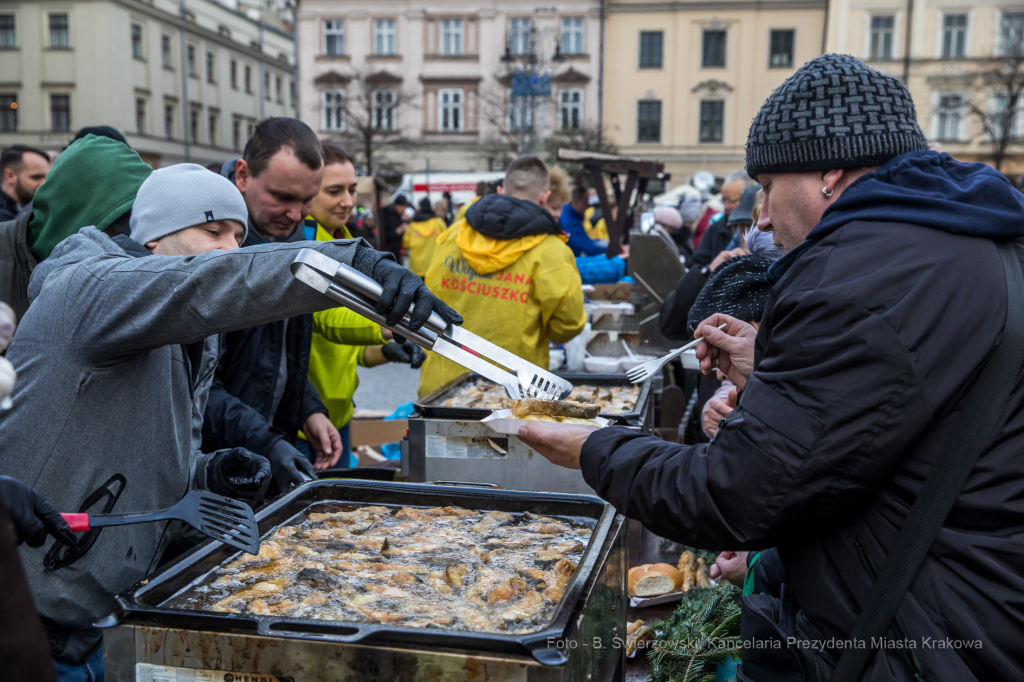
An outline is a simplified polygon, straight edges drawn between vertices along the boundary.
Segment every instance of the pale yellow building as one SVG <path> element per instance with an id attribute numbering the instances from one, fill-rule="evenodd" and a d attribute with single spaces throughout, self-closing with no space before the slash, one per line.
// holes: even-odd
<path id="1" fill-rule="evenodd" d="M 1024 50 L 1024 3 L 1019 0 L 996 2 L 981 0 L 913 0 L 909 6 L 910 25 L 908 30 L 908 3 L 904 0 L 839 0 L 831 5 L 826 45 L 827 51 L 847 53 L 862 59 L 875 68 L 905 80 L 915 102 L 920 126 L 932 144 L 959 159 L 992 162 L 992 147 L 977 117 L 970 113 L 968 103 L 973 102 L 984 111 L 993 112 L 1003 106 L 1003 99 L 986 75 L 1010 54 Z M 1024 127 L 1019 106 L 1013 126 L 1015 141 L 1009 148 L 1001 170 L 1012 176 L 1024 173 Z"/>
<path id="2" fill-rule="evenodd" d="M 744 165 L 744 146 L 751 120 L 770 93 L 805 62 L 821 53 L 825 36 L 826 0 L 724 0 L 720 2 L 692 1 L 610 0 L 607 6 L 603 122 L 609 136 L 621 153 L 663 161 L 675 184 L 685 180 L 696 170 L 707 169 L 721 175 Z"/>

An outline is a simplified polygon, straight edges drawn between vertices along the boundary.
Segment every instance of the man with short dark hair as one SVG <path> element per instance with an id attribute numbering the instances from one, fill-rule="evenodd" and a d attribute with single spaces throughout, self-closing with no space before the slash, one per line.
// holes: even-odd
<path id="1" fill-rule="evenodd" d="M 43 150 L 16 143 L 6 148 L 0 156 L 0 222 L 14 219 L 21 210 L 30 203 L 38 187 L 42 185 L 51 166 L 49 157 Z"/>
<path id="2" fill-rule="evenodd" d="M 341 436 L 328 417 L 328 411 L 307 376 L 313 332 L 313 315 L 307 314 L 229 332 L 222 339 L 220 360 L 204 415 L 203 434 L 204 446 L 210 449 L 240 446 L 283 464 L 275 470 L 275 492 L 282 492 L 290 486 L 315 477 L 312 463 L 296 447 L 300 428 L 319 457 L 329 459 L 342 449 Z M 275 242 L 311 241 L 316 235 L 306 235 L 303 223 L 319 190 L 324 173 L 323 151 L 319 140 L 308 126 L 295 118 L 273 117 L 260 122 L 248 140 L 242 158 L 225 162 L 221 174 L 233 181 L 247 204 L 249 229 L 243 247 Z"/>
<path id="3" fill-rule="evenodd" d="M 579 185 L 573 187 L 570 202 L 563 207 L 560 220 L 562 228 L 569 236 L 568 245 L 574 256 L 592 256 L 606 253 L 607 247 L 599 244 L 589 237 L 584 226 L 584 215 L 588 207 L 589 198 L 587 189 Z"/>
<path id="4" fill-rule="evenodd" d="M 431 291 L 449 305 L 458 306 L 465 317 L 465 328 L 541 367 L 548 367 L 548 342 L 563 343 L 577 335 L 585 325 L 581 279 L 557 221 L 546 208 L 550 190 L 550 173 L 538 157 L 526 156 L 515 160 L 508 168 L 501 193 L 484 196 L 469 207 L 464 220 L 456 222 L 440 236 L 425 279 Z M 421 373 L 419 392 L 420 398 L 463 373 L 466 369 L 429 351 Z"/>

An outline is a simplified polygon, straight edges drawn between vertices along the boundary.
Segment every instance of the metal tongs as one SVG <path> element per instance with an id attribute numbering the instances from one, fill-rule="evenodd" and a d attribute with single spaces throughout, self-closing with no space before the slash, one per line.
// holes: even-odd
<path id="1" fill-rule="evenodd" d="M 437 313 L 433 313 L 421 329 L 415 332 L 409 329 L 408 322 L 412 307 L 395 326 L 390 326 L 375 308 L 383 289 L 380 284 L 352 268 L 311 249 L 301 249 L 291 267 L 293 276 L 345 307 L 410 340 L 426 350 L 430 350 L 504 387 L 512 399 L 532 398 L 547 401 L 563 399 L 571 393 L 573 386 L 567 381 L 456 325 L 447 324 Z"/>

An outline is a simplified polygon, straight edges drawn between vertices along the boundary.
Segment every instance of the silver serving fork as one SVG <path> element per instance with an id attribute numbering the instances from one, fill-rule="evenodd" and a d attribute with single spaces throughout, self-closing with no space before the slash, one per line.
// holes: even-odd
<path id="1" fill-rule="evenodd" d="M 635 384 L 643 382 L 660 370 L 666 364 L 688 350 L 695 347 L 703 338 L 698 338 L 678 349 L 676 349 L 661 357 L 636 366 L 629 370 L 626 375 L 630 382 Z M 724 323 L 716 327 L 721 330 L 728 326 L 728 323 Z"/>

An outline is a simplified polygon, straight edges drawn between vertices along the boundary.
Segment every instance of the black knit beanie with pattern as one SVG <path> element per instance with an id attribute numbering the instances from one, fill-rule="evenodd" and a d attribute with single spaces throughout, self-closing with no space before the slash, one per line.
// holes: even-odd
<path id="1" fill-rule="evenodd" d="M 751 178 L 763 173 L 782 173 L 877 166 L 903 153 L 928 149 L 927 141 L 919 126 L 912 98 L 904 83 L 896 78 L 876 71 L 851 55 L 827 54 L 808 61 L 769 96 L 752 122 L 746 145 L 746 169 Z"/>

